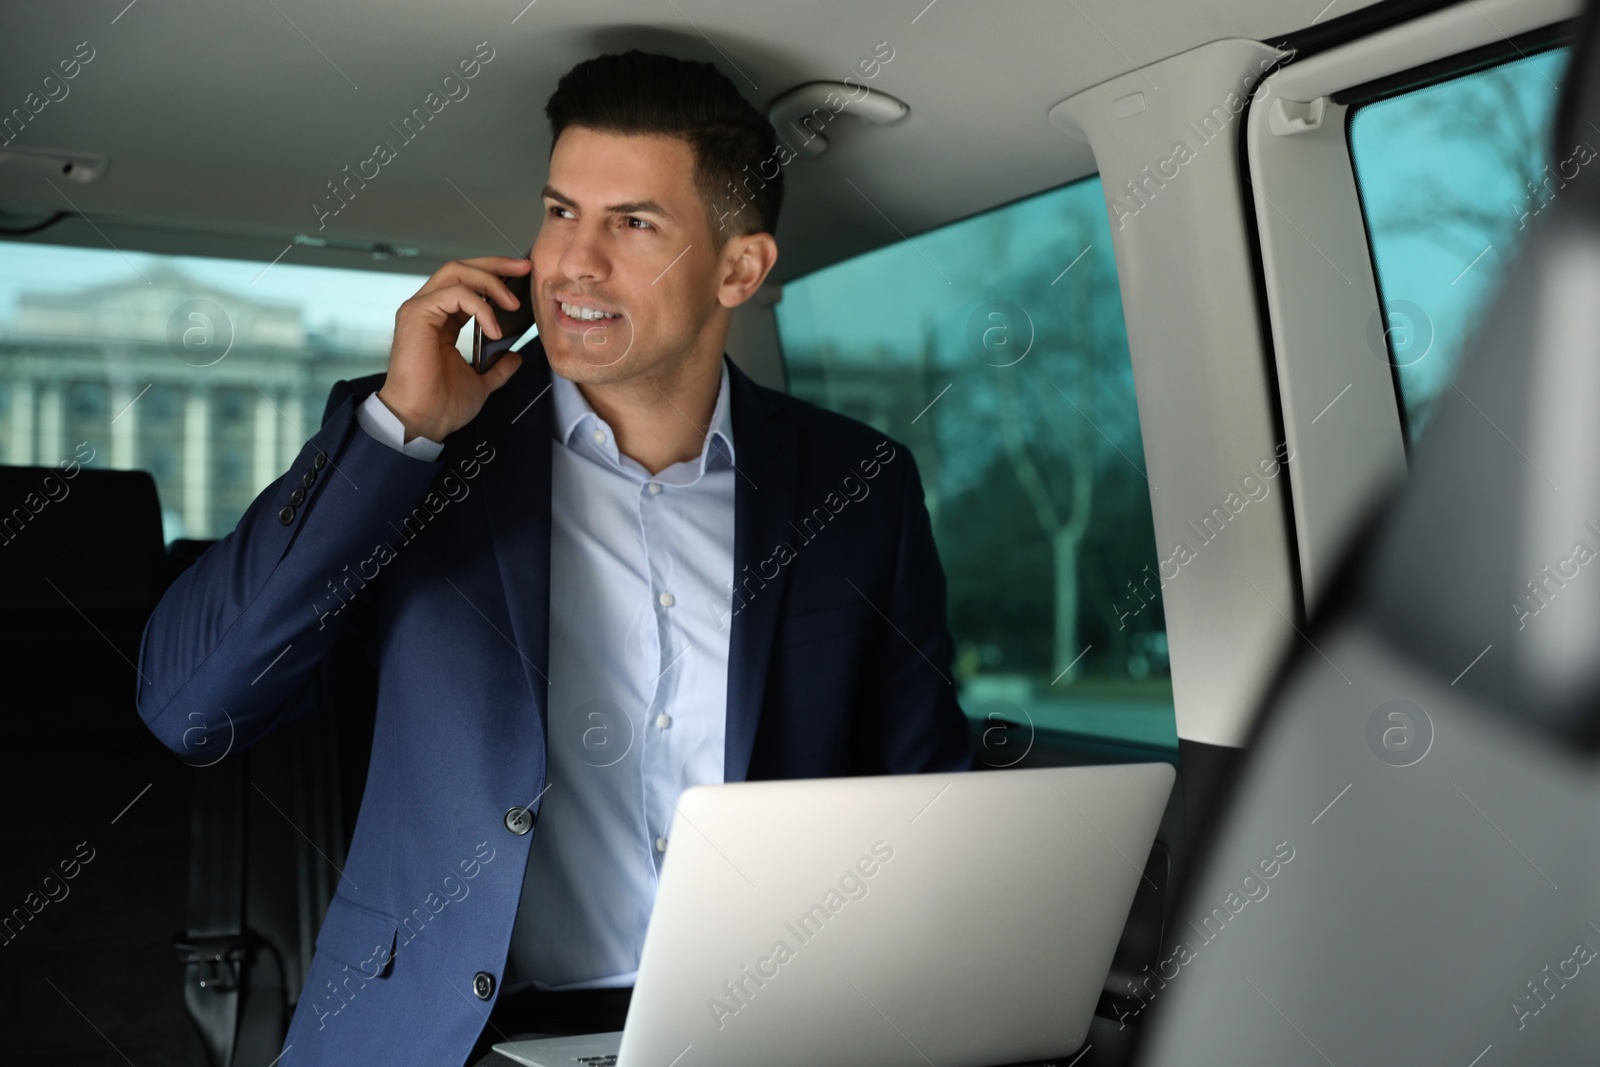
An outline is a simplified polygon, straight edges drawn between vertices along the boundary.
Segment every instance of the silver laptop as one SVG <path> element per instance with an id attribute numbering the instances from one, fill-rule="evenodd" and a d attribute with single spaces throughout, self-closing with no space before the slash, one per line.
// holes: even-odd
<path id="1" fill-rule="evenodd" d="M 622 1032 L 504 1043 L 494 1049 L 528 1067 L 847 1067 L 985 1067 L 1060 1056 L 1082 1045 L 1175 777 L 1171 765 L 1149 764 L 741 783 L 690 788 L 680 797 L 625 1026 Z"/>

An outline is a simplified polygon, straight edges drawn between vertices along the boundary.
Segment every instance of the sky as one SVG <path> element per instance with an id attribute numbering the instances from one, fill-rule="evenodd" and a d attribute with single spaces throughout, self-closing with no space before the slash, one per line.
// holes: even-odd
<path id="1" fill-rule="evenodd" d="M 116 281 L 142 282 L 139 272 L 162 260 L 184 273 L 253 300 L 300 305 L 304 309 L 306 325 L 315 329 L 334 324 L 367 331 L 391 332 L 396 308 L 420 287 L 426 275 L 406 275 L 371 271 L 301 266 L 280 262 L 263 271 L 267 263 L 196 257 L 168 257 L 106 249 L 65 247 L 16 242 L 0 242 L 0 322 L 14 320 L 17 295 L 22 292 L 68 292 Z"/>
<path id="2" fill-rule="evenodd" d="M 889 246 L 787 283 L 776 313 L 785 350 L 808 350 L 826 342 L 844 340 L 865 350 L 877 346 L 908 351 L 908 338 L 915 346 L 931 320 L 941 338 L 962 338 L 972 309 L 985 301 L 1013 297 L 1005 279 L 990 271 L 987 218 L 981 215 Z M 1095 176 L 1002 209 L 1011 223 L 1011 261 L 1018 263 L 1050 263 L 1065 271 L 1080 254 L 1112 258 L 1110 231 L 1100 182 Z M 1082 247 L 1063 247 L 1060 219 L 1063 207 L 1085 207 L 1102 222 L 1101 233 Z"/>

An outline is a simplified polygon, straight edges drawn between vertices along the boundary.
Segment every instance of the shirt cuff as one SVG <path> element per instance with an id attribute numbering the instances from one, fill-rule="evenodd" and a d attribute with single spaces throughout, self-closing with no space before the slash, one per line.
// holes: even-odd
<path id="1" fill-rule="evenodd" d="M 408 456 L 430 462 L 436 459 L 443 448 L 443 444 L 419 435 L 408 442 L 404 441 L 404 427 L 400 420 L 381 400 L 375 391 L 357 409 L 357 421 L 363 430 L 378 441 Z"/>

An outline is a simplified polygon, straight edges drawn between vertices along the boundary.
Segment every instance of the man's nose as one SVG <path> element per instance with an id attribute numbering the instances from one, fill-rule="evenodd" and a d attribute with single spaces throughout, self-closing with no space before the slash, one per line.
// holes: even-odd
<path id="1" fill-rule="evenodd" d="M 604 233 L 580 225 L 558 261 L 558 268 L 564 276 L 573 281 L 595 281 L 602 280 L 609 275 L 609 264 L 603 248 Z"/>

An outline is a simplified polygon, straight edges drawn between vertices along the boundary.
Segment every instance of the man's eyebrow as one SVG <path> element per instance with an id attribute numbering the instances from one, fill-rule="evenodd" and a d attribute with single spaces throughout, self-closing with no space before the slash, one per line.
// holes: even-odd
<path id="1" fill-rule="evenodd" d="M 669 220 L 676 221 L 674 216 L 656 201 L 650 200 L 643 200 L 620 203 L 608 206 L 607 212 L 613 214 L 654 214 Z M 542 189 L 541 196 L 569 207 L 576 208 L 577 203 L 548 184 Z"/>
<path id="2" fill-rule="evenodd" d="M 673 219 L 672 214 L 654 200 L 643 200 L 612 205 L 607 208 L 608 212 L 615 214 L 654 214 L 669 220 Z"/>

